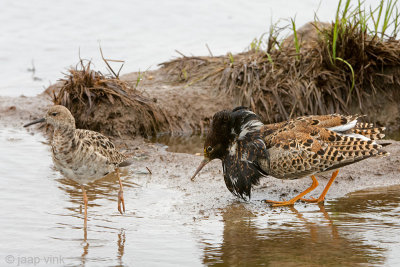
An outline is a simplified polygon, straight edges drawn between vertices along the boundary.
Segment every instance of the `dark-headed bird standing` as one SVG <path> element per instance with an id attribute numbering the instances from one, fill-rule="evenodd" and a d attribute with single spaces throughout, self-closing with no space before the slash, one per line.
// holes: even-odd
<path id="1" fill-rule="evenodd" d="M 327 193 L 338 173 L 339 168 L 372 157 L 389 155 L 374 140 L 383 138 L 384 127 L 376 128 L 371 123 L 362 123 L 356 122 L 360 116 L 356 115 L 347 116 L 338 114 L 315 116 L 306 116 L 280 123 L 264 125 L 256 114 L 244 107 L 238 107 L 230 111 L 226 110 L 218 112 L 213 116 L 210 129 L 204 144 L 204 158 L 193 176 L 192 181 L 202 168 L 213 159 L 221 159 L 222 163 L 225 183 L 230 192 L 244 199 L 250 198 L 252 186 L 258 184 L 260 177 L 269 175 L 279 179 L 296 179 L 311 175 L 312 185 L 297 196 L 287 201 L 279 201 L 265 200 L 275 206 L 293 205 L 297 200 L 316 203 L 323 202 Z M 318 198 L 303 199 L 303 197 L 317 187 L 318 182 L 314 175 L 326 172 L 333 172 L 332 176 L 321 194 Z"/>
<path id="2" fill-rule="evenodd" d="M 53 126 L 54 130 L 51 143 L 53 159 L 56 168 L 66 177 L 75 181 L 81 185 L 85 209 L 85 227 L 87 224 L 87 203 L 88 201 L 84 185 L 99 179 L 111 172 L 116 171 L 119 181 L 120 189 L 118 195 L 118 209 L 120 213 L 125 212 L 125 207 L 123 195 L 123 189 L 119 173 L 119 167 L 129 166 L 132 162 L 116 149 L 114 145 L 106 136 L 94 131 L 80 129 L 76 129 L 74 117 L 66 107 L 58 105 L 54 105 L 48 110 L 44 118 L 36 120 L 25 125 L 25 127 L 38 123 L 44 122 Z"/>

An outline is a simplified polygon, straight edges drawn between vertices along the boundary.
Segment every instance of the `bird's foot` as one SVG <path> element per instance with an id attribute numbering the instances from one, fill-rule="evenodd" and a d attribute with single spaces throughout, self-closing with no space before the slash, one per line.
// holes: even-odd
<path id="1" fill-rule="evenodd" d="M 319 203 L 324 202 L 324 197 L 320 198 L 322 197 L 315 199 L 317 198 L 310 197 L 310 199 L 302 198 L 300 200 L 305 202 L 312 203 Z"/>
<path id="2" fill-rule="evenodd" d="M 121 189 L 118 193 L 118 210 L 122 215 L 125 211 L 125 206 L 123 192 Z M 122 205 L 122 211 L 121 208 L 121 203 Z"/>
<path id="3" fill-rule="evenodd" d="M 278 201 L 266 200 L 267 203 L 275 203 L 271 206 L 275 207 L 280 206 L 290 206 L 294 205 L 296 201 L 297 201 L 307 194 L 314 190 L 318 185 L 318 181 L 316 179 L 314 175 L 311 176 L 311 177 L 313 181 L 312 185 L 304 191 L 299 194 L 295 197 L 291 199 L 288 201 Z"/>
<path id="4" fill-rule="evenodd" d="M 294 203 L 299 199 L 292 199 L 288 201 L 277 201 L 269 200 L 265 200 L 265 202 L 269 203 L 273 203 L 272 207 L 285 206 L 289 206 L 294 205 Z"/>

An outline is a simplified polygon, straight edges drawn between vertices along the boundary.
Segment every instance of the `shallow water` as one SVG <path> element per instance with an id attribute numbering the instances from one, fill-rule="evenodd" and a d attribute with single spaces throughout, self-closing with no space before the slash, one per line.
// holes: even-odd
<path id="1" fill-rule="evenodd" d="M 183 135 L 175 136 L 167 134 L 155 136 L 149 139 L 149 141 L 154 143 L 161 144 L 166 146 L 166 150 L 170 152 L 181 153 L 198 154 L 202 154 L 204 149 L 203 150 L 204 144 L 205 136 L 201 135 Z"/>
<path id="2" fill-rule="evenodd" d="M 385 139 L 394 140 L 400 141 L 400 130 L 396 130 L 398 131 L 395 131 L 387 133 L 386 137 L 385 138 Z"/>
<path id="3" fill-rule="evenodd" d="M 117 210 L 117 178 L 111 175 L 87 187 L 89 201 L 88 228 L 83 229 L 83 215 L 79 212 L 82 199 L 79 187 L 74 183 L 62 177 L 52 166 L 50 149 L 44 137 L 37 133 L 32 135 L 23 129 L 0 128 L 0 200 L 2 214 L 0 218 L 0 266 L 33 266 L 33 261 L 37 262 L 36 266 L 43 266 L 49 261 L 51 265 L 126 266 L 184 266 L 219 265 L 226 266 L 263 264 L 273 266 L 314 266 L 318 265 L 333 266 L 353 266 L 357 264 L 395 266 L 400 264 L 400 224 L 398 215 L 400 211 L 400 186 L 357 192 L 346 197 L 327 201 L 324 206 L 298 204 L 293 208 L 271 209 L 260 200 L 255 199 L 249 202 L 236 201 L 232 196 L 222 207 L 204 206 L 204 210 L 192 210 L 190 203 L 209 203 L 209 195 L 190 195 L 179 189 L 173 180 L 159 183 L 139 169 L 133 168 L 123 173 L 127 212 L 122 217 Z"/>

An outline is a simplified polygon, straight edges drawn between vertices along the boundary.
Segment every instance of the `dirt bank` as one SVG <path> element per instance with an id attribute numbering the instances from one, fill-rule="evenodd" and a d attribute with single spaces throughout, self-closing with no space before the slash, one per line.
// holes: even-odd
<path id="1" fill-rule="evenodd" d="M 339 113 L 358 113 L 368 115 L 368 120 L 387 127 L 391 131 L 398 131 L 400 127 L 400 50 L 399 41 L 395 37 L 386 39 L 368 35 L 356 26 L 350 25 L 339 25 L 341 33 L 336 41 L 336 57 L 332 55 L 332 41 L 335 25 L 327 23 L 308 23 L 296 31 L 299 42 L 297 49 L 292 35 L 279 43 L 275 35 L 270 36 L 265 49 L 255 46 L 246 52 L 233 55 L 229 53 L 225 56 L 211 57 L 182 57 L 162 64 L 162 70 L 167 72 L 169 80 L 178 83 L 189 85 L 200 83 L 213 86 L 213 90 L 225 94 L 232 104 L 249 106 L 267 123 L 273 123 L 304 115 Z"/>
<path id="2" fill-rule="evenodd" d="M 143 77 L 138 88 L 144 95 L 156 100 L 157 104 L 168 116 L 171 120 L 179 123 L 180 133 L 204 132 L 206 126 L 214 113 L 222 109 L 232 108 L 231 99 L 220 93 L 216 90 L 213 90 L 213 86 L 204 84 L 198 84 L 190 86 L 186 84 L 175 83 L 169 81 L 168 74 L 164 69 L 147 72 Z M 132 84 L 136 82 L 138 73 L 129 73 L 120 78 Z"/>

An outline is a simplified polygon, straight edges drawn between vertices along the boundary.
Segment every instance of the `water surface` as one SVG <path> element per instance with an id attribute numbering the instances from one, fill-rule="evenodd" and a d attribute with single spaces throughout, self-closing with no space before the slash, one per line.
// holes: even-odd
<path id="1" fill-rule="evenodd" d="M 249 202 L 238 201 L 230 195 L 221 207 L 206 206 L 201 209 L 192 210 L 191 202 L 210 203 L 208 195 L 192 195 L 180 190 L 173 179 L 163 183 L 153 182 L 154 178 L 134 167 L 123 172 L 127 212 L 122 217 L 117 210 L 117 199 L 118 185 L 116 176 L 111 175 L 87 187 L 89 202 L 89 214 L 88 229 L 83 229 L 83 215 L 79 212 L 82 198 L 79 186 L 73 182 L 64 178 L 53 169 L 50 150 L 45 138 L 39 134 L 31 134 L 24 129 L 0 128 L 0 200 L 2 214 L 0 218 L 0 266 L 17 266 L 18 262 L 34 257 L 40 259 L 38 266 L 44 266 L 44 260 L 52 259 L 52 265 L 123 266 L 191 266 L 212 265 L 229 266 L 262 264 L 272 266 L 353 266 L 358 264 L 395 266 L 400 264 L 400 224 L 398 215 L 400 211 L 400 186 L 357 192 L 343 198 L 326 201 L 325 206 L 297 204 L 294 208 L 283 208 L 273 209 L 256 199 Z M 33 266 L 27 263 L 19 266 Z"/>

